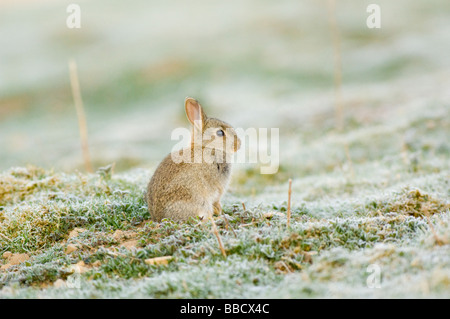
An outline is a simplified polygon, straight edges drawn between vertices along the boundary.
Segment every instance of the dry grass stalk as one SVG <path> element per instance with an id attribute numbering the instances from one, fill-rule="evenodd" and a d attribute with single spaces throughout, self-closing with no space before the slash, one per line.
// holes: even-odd
<path id="1" fill-rule="evenodd" d="M 228 227 L 230 228 L 236 238 L 237 238 L 237 235 L 233 228 L 230 224 L 228 220 L 228 219 L 224 213 L 223 217 L 226 222 L 227 226 Z"/>
<path id="2" fill-rule="evenodd" d="M 252 226 L 257 224 L 257 222 L 253 220 L 252 222 L 246 224 L 242 224 L 238 226 L 240 227 L 245 227 Z"/>
<path id="3" fill-rule="evenodd" d="M 336 0 L 328 0 L 328 16 L 329 22 L 330 32 L 332 36 L 334 56 L 334 75 L 335 97 L 335 108 L 336 128 L 338 131 L 342 131 L 344 127 L 344 110 L 342 92 L 342 68 L 341 45 L 341 41 L 340 32 L 336 17 Z M 356 177 L 355 176 L 353 165 L 350 155 L 349 147 L 346 141 L 344 147 L 344 148 L 352 178 Z"/>
<path id="4" fill-rule="evenodd" d="M 287 208 L 287 225 L 288 229 L 290 227 L 291 209 L 291 197 L 292 189 L 291 191 L 292 183 L 292 179 L 289 179 L 288 199 Z"/>
<path id="5" fill-rule="evenodd" d="M 82 150 L 86 171 L 91 173 L 93 172 L 93 168 L 90 156 L 88 142 L 88 138 L 86 118 L 80 89 L 78 76 L 77 71 L 77 66 L 76 62 L 72 59 L 69 60 L 69 65 L 70 79 L 73 97 L 78 119 Z"/>
<path id="6" fill-rule="evenodd" d="M 242 204 L 243 209 L 244 213 L 246 211 L 246 207 L 243 201 Z"/>
<path id="7" fill-rule="evenodd" d="M 222 241 L 219 233 L 215 222 L 211 214 L 209 217 L 210 221 L 211 219 L 212 225 L 212 230 L 216 237 L 218 241 L 220 249 L 222 254 L 225 258 L 227 257 Z"/>
<path id="8" fill-rule="evenodd" d="M 341 47 L 341 43 L 340 34 L 336 19 L 336 0 L 328 0 L 328 6 L 329 24 L 330 30 L 332 37 L 334 53 L 334 74 L 335 96 L 335 105 L 336 127 L 338 131 L 342 130 L 344 125 L 343 120 L 343 113 L 342 90 L 342 70 Z"/>

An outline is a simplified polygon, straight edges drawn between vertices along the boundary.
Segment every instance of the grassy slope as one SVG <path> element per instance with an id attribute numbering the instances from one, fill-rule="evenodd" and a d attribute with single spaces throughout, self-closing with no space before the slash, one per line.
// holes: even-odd
<path id="1" fill-rule="evenodd" d="M 17 40 L 14 45 L 3 46 L 2 54 L 20 55 L 21 65 L 27 65 L 30 74 L 19 76 L 11 63 L 2 62 L 2 70 L 9 70 L 14 76 L 0 78 L 3 89 L 0 94 L 2 148 L 0 187 L 0 252 L 27 253 L 31 259 L 0 272 L 0 297 L 187 297 L 191 298 L 248 297 L 450 297 L 450 185 L 450 149 L 448 141 L 450 122 L 448 60 L 441 55 L 449 50 L 429 50 L 443 44 L 448 31 L 445 1 L 431 1 L 414 8 L 400 1 L 396 4 L 382 3 L 385 14 L 383 29 L 378 34 L 358 27 L 364 20 L 365 5 L 357 8 L 348 1 L 340 13 L 343 41 L 345 128 L 341 133 L 334 130 L 331 51 L 324 6 L 302 4 L 295 8 L 258 2 L 259 14 L 234 14 L 232 5 L 213 6 L 197 13 L 210 28 L 190 24 L 182 31 L 178 26 L 184 12 L 157 6 L 151 10 L 151 21 L 161 28 L 142 28 L 145 9 L 113 7 L 106 24 L 95 16 L 102 13 L 102 4 L 89 8 L 88 25 L 78 37 L 57 27 L 59 8 L 24 18 L 19 8 L 5 16 L 3 32 L 17 28 L 13 18 L 33 22 L 32 28 L 45 44 L 30 58 L 33 42 Z M 224 216 L 216 219 L 228 257 L 223 259 L 209 223 L 151 223 L 142 195 L 157 161 L 169 150 L 166 142 L 172 128 L 186 125 L 179 103 L 188 93 L 201 98 L 213 114 L 223 115 L 230 123 L 247 127 L 280 127 L 281 167 L 276 175 L 260 175 L 258 165 L 236 165 L 231 188 L 224 200 Z M 96 167 L 114 161 L 120 171 L 111 176 L 103 172 L 90 175 L 76 172 L 80 165 L 78 133 L 71 109 L 71 100 L 66 71 L 54 66 L 65 64 L 69 53 L 78 57 Z M 375 264 L 381 268 L 381 289 L 367 288 L 368 266 Z M 286 229 L 287 178 L 293 178 L 293 211 L 290 229 Z M 148 265 L 144 260 L 160 256 L 173 256 L 167 266 Z M 74 277 L 80 281 L 80 289 L 57 287 L 60 282 Z M 73 274 L 73 266 L 82 260 L 81 275 Z M 16 31 L 28 40 L 26 24 Z M 68 245 L 77 245 L 77 250 L 66 255 Z M 128 27 L 133 35 L 123 44 Z M 48 18 L 48 24 L 37 23 L 43 16 Z M 232 27 L 226 19 L 231 15 L 235 19 Z M 107 48 L 111 53 L 107 58 L 102 55 Z M 0 258 L 0 265 L 8 264 L 8 260 Z M 256 5 L 248 0 L 243 7 Z M 191 42 L 202 50 L 191 48 Z"/>
<path id="2" fill-rule="evenodd" d="M 426 170 L 426 159 L 418 169 L 399 171 L 406 183 L 395 181 L 381 196 L 379 188 L 368 180 L 358 183 L 343 176 L 345 186 L 333 181 L 314 187 L 335 200 L 323 200 L 322 196 L 306 200 L 297 199 L 312 191 L 295 186 L 305 181 L 301 178 L 295 178 L 291 229 L 286 229 L 286 201 L 268 203 L 261 200 L 257 206 L 248 205 L 244 212 L 241 202 L 247 200 L 235 190 L 246 185 L 235 185 L 224 206 L 224 216 L 216 219 L 228 255 L 226 259 L 222 257 L 209 223 L 200 223 L 194 220 L 186 224 L 178 224 L 168 221 L 158 224 L 147 221 L 149 216 L 142 198 L 149 171 L 137 170 L 111 176 L 104 174 L 65 174 L 32 167 L 10 169 L 1 175 L 2 203 L 0 231 L 2 252 L 29 253 L 31 259 L 0 273 L 1 293 L 3 297 L 147 297 L 225 298 L 244 297 L 358 297 L 362 296 L 397 297 L 449 297 L 450 260 L 449 229 L 450 218 L 448 198 L 448 168 Z M 71 274 L 70 266 L 82 260 L 85 265 L 79 277 L 80 289 L 56 288 L 50 285 L 58 279 L 67 279 Z M 382 289 L 367 288 L 367 266 L 377 264 L 382 270 Z M 167 266 L 147 265 L 144 260 L 160 256 L 174 256 Z M 75 244 L 79 249 L 69 254 L 64 253 L 69 244 Z M 69 236 L 70 230 L 85 229 L 76 236 Z M 263 197 L 269 187 L 257 192 Z M 259 177 L 248 178 L 250 185 Z M 128 242 L 128 248 L 119 246 Z M 237 174 L 249 174 L 243 170 Z"/>

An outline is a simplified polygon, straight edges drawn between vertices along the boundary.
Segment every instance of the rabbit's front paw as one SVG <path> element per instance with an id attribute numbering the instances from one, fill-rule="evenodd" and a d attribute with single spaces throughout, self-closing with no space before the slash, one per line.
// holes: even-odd
<path id="1" fill-rule="evenodd" d="M 213 213 L 214 215 L 218 215 L 220 216 L 222 212 L 222 208 L 220 202 L 217 202 L 213 204 Z"/>

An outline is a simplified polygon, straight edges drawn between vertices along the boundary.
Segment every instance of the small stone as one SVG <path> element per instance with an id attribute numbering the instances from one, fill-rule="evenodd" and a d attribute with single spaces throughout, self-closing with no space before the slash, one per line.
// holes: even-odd
<path id="1" fill-rule="evenodd" d="M 3 253 L 2 257 L 5 259 L 11 258 L 9 257 L 13 254 L 9 251 L 7 251 Z"/>
<path id="2" fill-rule="evenodd" d="M 263 217 L 269 219 L 270 219 L 275 216 L 284 217 L 285 215 L 279 212 L 273 211 L 269 211 L 271 212 L 267 212 L 263 214 Z"/>
<path id="3" fill-rule="evenodd" d="M 153 265 L 168 265 L 169 261 L 173 259 L 173 257 L 171 256 L 164 256 L 162 257 L 158 257 L 147 259 L 145 261 L 146 264 Z"/>
<path id="4" fill-rule="evenodd" d="M 274 213 L 272 212 L 266 212 L 268 213 L 264 213 L 263 216 L 264 218 L 268 218 L 269 219 L 273 217 Z"/>
<path id="5" fill-rule="evenodd" d="M 70 245 L 67 245 L 65 253 L 68 254 L 69 254 L 77 250 L 78 248 L 77 246 L 73 244 L 68 244 Z"/>
<path id="6" fill-rule="evenodd" d="M 68 238 L 70 239 L 71 238 L 77 237 L 79 235 L 78 231 L 74 229 L 75 230 L 70 231 L 69 234 Z"/>
<path id="7" fill-rule="evenodd" d="M 13 265 L 17 265 L 29 259 L 30 258 L 28 254 L 24 253 L 22 254 L 12 254 L 9 258 L 9 264 Z"/>
<path id="8" fill-rule="evenodd" d="M 114 240 L 118 241 L 122 239 L 125 236 L 123 231 L 121 230 L 117 230 L 113 233 L 112 238 L 113 236 Z"/>
<path id="9" fill-rule="evenodd" d="M 119 246 L 124 247 L 128 249 L 132 249 L 137 247 L 136 246 L 138 245 L 138 240 L 132 240 L 134 239 L 130 240 L 124 242 Z"/>
<path id="10" fill-rule="evenodd" d="M 11 264 L 6 264 L 1 266 L 0 267 L 1 272 L 2 271 L 6 270 L 12 266 Z"/>
<path id="11" fill-rule="evenodd" d="M 88 271 L 89 269 L 84 262 L 84 261 L 80 260 L 82 261 L 77 262 L 76 264 L 71 266 L 70 268 L 76 272 L 74 273 L 84 273 Z"/>
<path id="12" fill-rule="evenodd" d="M 81 233 L 87 230 L 83 229 L 84 228 L 74 228 L 69 234 L 69 238 L 73 238 L 78 236 Z"/>

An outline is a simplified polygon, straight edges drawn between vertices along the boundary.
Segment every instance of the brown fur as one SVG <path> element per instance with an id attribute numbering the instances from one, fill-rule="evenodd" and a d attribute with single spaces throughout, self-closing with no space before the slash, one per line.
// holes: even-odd
<path id="1" fill-rule="evenodd" d="M 146 199 L 152 219 L 159 221 L 164 218 L 169 218 L 175 220 L 184 221 L 191 217 L 198 216 L 202 219 L 221 211 L 220 200 L 226 189 L 231 175 L 231 164 L 225 162 L 225 157 L 231 153 L 238 150 L 240 146 L 240 141 L 232 127 L 226 123 L 217 119 L 207 117 L 198 102 L 191 98 L 186 98 L 185 103 L 186 113 L 193 126 L 193 139 L 189 148 L 174 152 L 180 156 L 191 159 L 191 163 L 177 163 L 173 161 L 172 154 L 168 155 L 158 166 L 148 185 Z M 227 132 L 223 138 L 216 135 L 208 135 L 208 141 L 203 140 L 201 145 L 194 140 L 194 134 L 204 134 L 209 128 L 212 133 L 216 132 L 216 128 Z M 232 139 L 231 150 L 223 146 L 224 139 Z M 200 122 L 194 123 L 194 119 Z M 203 158 L 199 155 L 204 154 Z"/>

